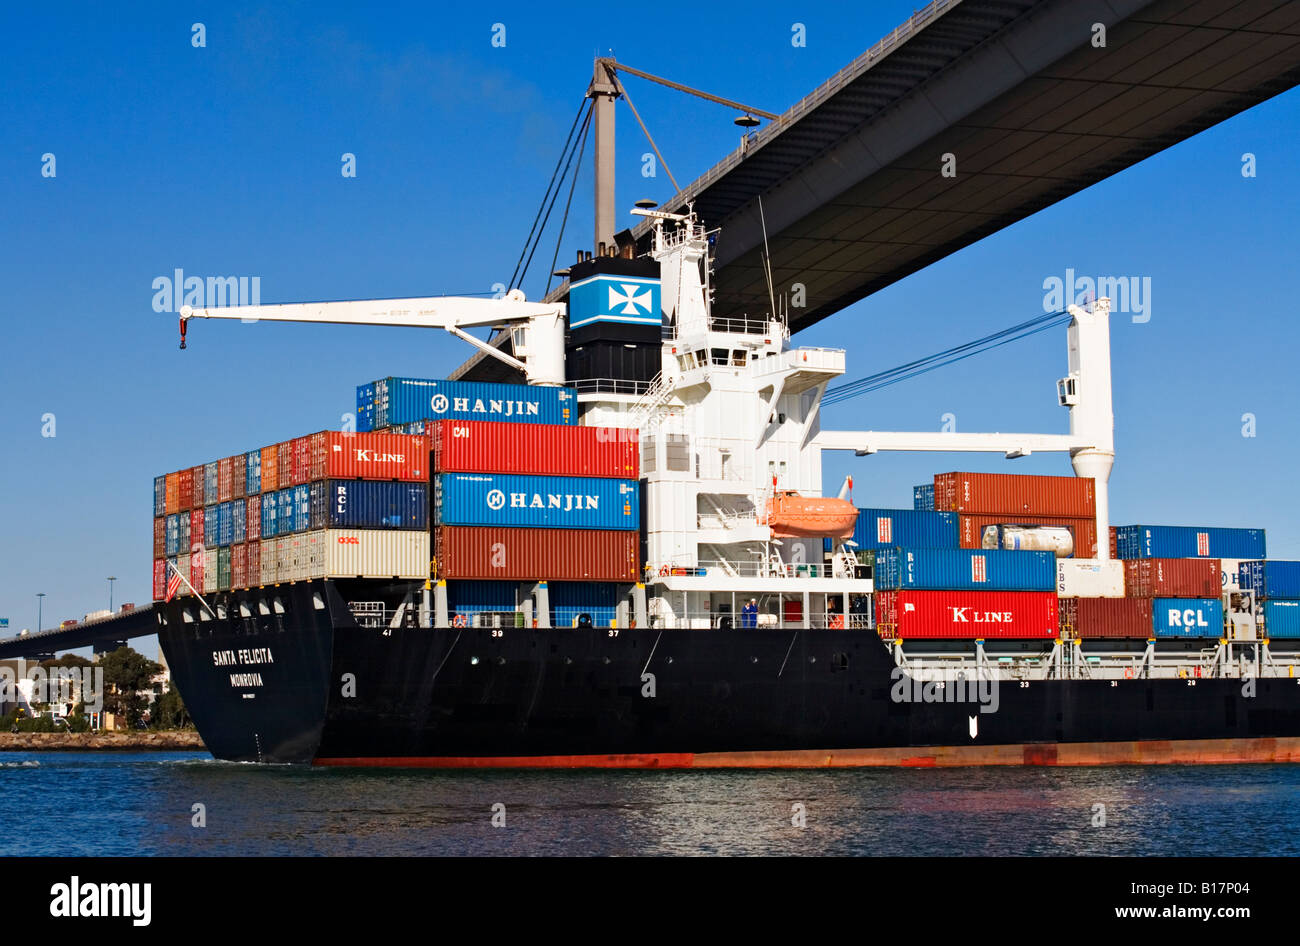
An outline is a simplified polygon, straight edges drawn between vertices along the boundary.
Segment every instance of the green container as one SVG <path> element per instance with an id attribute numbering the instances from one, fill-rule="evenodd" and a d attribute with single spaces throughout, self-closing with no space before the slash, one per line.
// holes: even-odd
<path id="1" fill-rule="evenodd" d="M 217 591 L 231 591 L 231 549 L 227 547 L 222 547 L 217 550 Z"/>

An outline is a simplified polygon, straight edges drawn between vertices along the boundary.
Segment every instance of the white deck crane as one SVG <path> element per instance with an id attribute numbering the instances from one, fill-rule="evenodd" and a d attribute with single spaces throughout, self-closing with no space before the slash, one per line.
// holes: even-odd
<path id="1" fill-rule="evenodd" d="M 244 322 L 272 321 L 440 328 L 524 373 L 527 383 L 535 385 L 563 385 L 565 381 L 564 343 L 566 306 L 561 303 L 528 302 L 521 290 L 513 289 L 500 299 L 438 297 L 196 308 L 186 305 L 180 311 L 181 348 L 186 348 L 186 325 L 190 318 L 234 319 Z M 463 330 L 481 326 L 512 327 L 514 357 Z"/>

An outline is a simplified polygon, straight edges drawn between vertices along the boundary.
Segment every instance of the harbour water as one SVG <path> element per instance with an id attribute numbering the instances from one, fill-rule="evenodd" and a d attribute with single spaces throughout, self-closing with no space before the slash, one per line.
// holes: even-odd
<path id="1" fill-rule="evenodd" d="M 1004 855 L 1247 856 L 1300 854 L 1300 767 L 1281 765 L 900 770 L 664 772 L 630 771 L 500 772 L 312 769 L 217 762 L 205 753 L 12 753 L 0 755 L 0 847 L 6 855 L 62 856 L 437 855 Z M 205 825 L 194 826 L 199 804 Z"/>

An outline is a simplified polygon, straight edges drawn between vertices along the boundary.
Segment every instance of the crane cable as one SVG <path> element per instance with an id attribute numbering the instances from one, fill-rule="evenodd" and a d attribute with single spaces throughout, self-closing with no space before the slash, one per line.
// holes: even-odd
<path id="1" fill-rule="evenodd" d="M 552 188 L 557 187 L 557 178 L 561 167 L 570 151 L 575 131 L 589 102 L 584 95 L 570 128 L 563 148 L 528 235 L 508 288 L 514 288 L 522 282 L 523 276 L 520 272 L 520 267 L 524 265 L 525 256 L 529 255 L 529 248 L 534 247 L 534 239 L 540 242 L 541 234 L 538 230 L 538 225 L 551 194 Z M 558 183 L 562 184 L 562 177 Z"/>
<path id="2" fill-rule="evenodd" d="M 992 334 L 898 366 L 829 389 L 821 402 L 825 405 L 840 403 L 977 355 L 1001 346 L 1068 323 L 1074 317 L 1064 310 L 1039 316 Z"/>
<path id="3" fill-rule="evenodd" d="M 584 149 L 593 109 L 588 109 L 586 116 L 583 121 L 575 146 L 569 152 L 567 161 L 560 179 L 561 184 L 569 174 L 569 170 L 576 156 L 581 164 L 581 154 Z M 560 192 L 558 185 L 552 195 L 536 239 L 529 254 L 519 278 L 521 285 L 532 262 L 533 256 L 540 245 L 541 236 L 544 232 Z M 570 201 L 573 187 L 577 179 L 576 168 L 570 188 Z"/>
<path id="4" fill-rule="evenodd" d="M 578 163 L 575 167 L 558 234 L 555 249 L 545 292 L 543 298 L 550 296 L 551 280 L 554 276 L 559 253 L 566 227 L 574 191 L 576 187 L 582 160 L 582 156 L 585 152 L 587 137 L 590 131 L 589 123 L 584 123 L 581 140 L 577 150 L 578 158 Z"/>

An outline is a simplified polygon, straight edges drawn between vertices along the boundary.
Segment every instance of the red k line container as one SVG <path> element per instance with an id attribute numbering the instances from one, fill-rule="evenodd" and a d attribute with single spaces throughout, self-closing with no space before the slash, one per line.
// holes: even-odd
<path id="1" fill-rule="evenodd" d="M 319 433 L 296 438 L 290 442 L 291 447 L 292 467 L 289 481 L 291 485 L 300 485 L 310 482 L 312 446 L 312 441 L 320 437 Z"/>
<path id="2" fill-rule="evenodd" d="M 166 517 L 155 517 L 153 521 L 153 556 L 155 559 L 165 557 L 166 551 L 165 531 Z"/>
<path id="3" fill-rule="evenodd" d="M 232 499 L 238 499 L 245 498 L 246 494 L 247 479 L 246 472 L 247 454 L 241 453 L 232 457 Z"/>
<path id="4" fill-rule="evenodd" d="M 438 578 L 517 581 L 544 579 L 566 581 L 631 582 L 639 579 L 639 536 L 635 531 L 616 530 L 535 529 L 463 526 L 434 529 L 435 572 Z"/>
<path id="5" fill-rule="evenodd" d="M 232 499 L 233 491 L 233 457 L 228 457 L 218 460 L 218 487 L 217 502 L 228 502 Z"/>
<path id="6" fill-rule="evenodd" d="M 261 492 L 266 493 L 275 491 L 280 488 L 278 457 L 279 453 L 277 444 L 261 448 L 261 467 L 260 478 Z"/>
<path id="7" fill-rule="evenodd" d="M 904 590 L 875 592 L 876 625 L 881 637 L 888 639 L 1053 639 L 1060 633 L 1056 592 L 1029 592 Z"/>
<path id="8" fill-rule="evenodd" d="M 442 419 L 432 424 L 431 448 L 434 454 L 433 470 L 441 472 L 500 473 L 619 478 L 633 479 L 639 476 L 639 431 L 618 428 L 550 425 Z"/>
<path id="9" fill-rule="evenodd" d="M 1095 519 L 1053 516 L 1000 515 L 967 516 L 962 514 L 959 518 L 959 545 L 963 548 L 980 548 L 985 527 L 997 525 L 1043 526 L 1068 528 L 1074 538 L 1074 558 L 1094 558 L 1097 550 Z"/>
<path id="10" fill-rule="evenodd" d="M 1095 492 L 1093 478 L 951 472 L 935 475 L 935 511 L 954 511 L 972 514 L 1050 516 L 1073 518 L 1095 517 Z"/>
<path id="11" fill-rule="evenodd" d="M 1079 598 L 1061 599 L 1061 634 L 1084 638 L 1125 638 L 1150 639 L 1153 633 L 1152 614 L 1152 598 Z"/>
<path id="12" fill-rule="evenodd" d="M 370 432 L 362 433 L 327 431 L 307 437 L 313 448 L 313 457 L 309 468 L 311 479 L 349 479 L 394 480 L 425 482 L 429 475 L 429 438 L 424 436 Z"/>
<path id="13" fill-rule="evenodd" d="M 176 472 L 178 496 L 176 513 L 187 512 L 192 508 L 192 469 L 186 469 Z"/>
<path id="14" fill-rule="evenodd" d="M 1218 598 L 1222 592 L 1221 559 L 1131 559 L 1124 561 L 1126 596 L 1136 598 Z"/>

